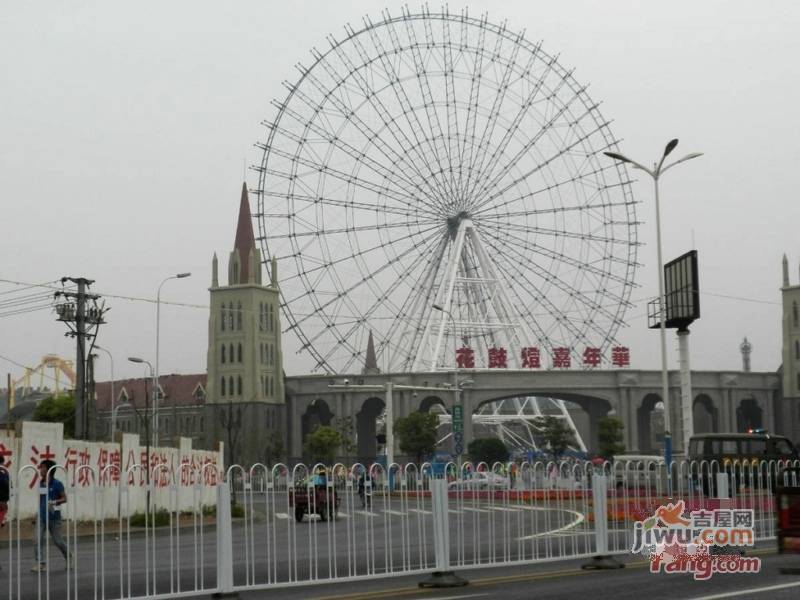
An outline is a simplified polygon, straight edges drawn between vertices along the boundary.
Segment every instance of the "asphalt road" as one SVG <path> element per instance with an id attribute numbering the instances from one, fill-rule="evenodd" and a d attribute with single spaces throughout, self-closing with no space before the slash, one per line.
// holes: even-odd
<path id="1" fill-rule="evenodd" d="M 344 498 L 336 520 L 322 522 L 315 516 L 296 523 L 283 495 L 270 496 L 254 495 L 252 518 L 233 522 L 233 572 L 235 585 L 273 583 L 281 584 L 351 576 L 373 577 L 403 571 L 434 568 L 433 517 L 429 499 L 376 498 L 371 506 L 364 510 L 356 497 Z M 95 590 L 107 597 L 138 596 L 156 593 L 200 591 L 214 587 L 216 580 L 217 543 L 215 526 L 180 529 L 180 536 L 163 528 L 147 536 L 142 532 L 108 533 L 104 538 L 78 537 L 76 568 L 65 569 L 63 560 L 54 546 L 50 545 L 50 568 L 42 574 L 28 572 L 33 563 L 32 541 L 22 541 L 19 550 L 0 543 L 0 594 L 7 584 L 23 598 L 66 598 L 68 585 L 73 597 L 93 597 Z M 468 500 L 450 503 L 450 525 L 451 563 L 457 567 L 531 558 L 549 559 L 590 552 L 590 539 L 582 513 L 565 504 L 532 506 Z"/>
<path id="2" fill-rule="evenodd" d="M 800 597 L 800 575 L 781 575 L 781 567 L 800 567 L 800 555 L 779 555 L 765 547 L 748 554 L 762 559 L 761 572 L 757 574 L 717 574 L 707 581 L 696 581 L 689 575 L 652 574 L 640 559 L 629 556 L 619 557 L 626 565 L 625 569 L 602 571 L 582 570 L 583 560 L 556 561 L 524 566 L 457 570 L 457 574 L 470 581 L 466 587 L 431 590 L 420 589 L 417 583 L 426 577 L 418 576 L 374 581 L 344 582 L 329 586 L 287 588 L 263 592 L 250 592 L 239 595 L 244 600 L 255 600 L 265 598 L 287 600 L 462 600 L 477 599 L 530 600 L 534 598 L 553 600 L 588 598 L 623 600 L 661 599 L 680 600 L 721 600 L 725 598 L 788 600 Z"/>

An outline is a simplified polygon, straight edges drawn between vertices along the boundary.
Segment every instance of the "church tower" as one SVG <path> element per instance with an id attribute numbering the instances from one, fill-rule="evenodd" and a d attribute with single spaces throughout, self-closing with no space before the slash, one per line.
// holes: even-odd
<path id="1" fill-rule="evenodd" d="M 783 310 L 782 329 L 782 385 L 783 399 L 788 412 L 790 427 L 784 427 L 784 433 L 796 442 L 800 439 L 800 282 L 796 285 L 791 285 L 787 258 L 784 254 L 782 268 L 782 306 Z"/>
<path id="2" fill-rule="evenodd" d="M 215 252 L 212 262 L 212 272 L 207 360 L 206 437 L 210 447 L 217 439 L 225 443 L 227 465 L 232 461 L 247 466 L 273 458 L 276 446 L 285 447 L 286 420 L 279 312 L 279 289 L 277 281 L 277 261 L 273 259 L 270 266 L 270 279 L 265 286 L 262 280 L 262 260 L 260 250 L 256 248 L 247 188 L 243 183 L 233 250 L 228 254 L 227 285 L 220 285 L 218 258 Z"/>

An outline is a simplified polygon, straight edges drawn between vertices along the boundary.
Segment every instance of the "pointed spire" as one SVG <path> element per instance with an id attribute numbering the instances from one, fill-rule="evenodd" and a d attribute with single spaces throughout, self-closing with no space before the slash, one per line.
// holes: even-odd
<path id="1" fill-rule="evenodd" d="M 239 268 L 239 282 L 246 282 L 250 273 L 249 260 L 251 248 L 255 247 L 255 243 L 247 187 L 246 182 L 243 182 L 234 248 L 238 253 L 240 263 Z"/>
<path id="2" fill-rule="evenodd" d="M 788 259 L 785 253 L 783 256 L 783 287 L 789 287 L 790 284 L 789 279 L 789 274 Z"/>
<path id="3" fill-rule="evenodd" d="M 368 339 L 366 355 L 364 367 L 362 372 L 365 374 L 376 373 L 380 372 L 378 368 L 372 332 L 370 330 Z"/>
<path id="4" fill-rule="evenodd" d="M 278 287 L 277 259 L 274 255 L 271 259 L 271 267 L 270 272 L 271 282 L 271 287 L 276 288 Z"/>
<path id="5" fill-rule="evenodd" d="M 212 263 L 212 287 L 215 288 L 219 286 L 218 281 L 218 259 L 216 251 L 213 256 Z"/>

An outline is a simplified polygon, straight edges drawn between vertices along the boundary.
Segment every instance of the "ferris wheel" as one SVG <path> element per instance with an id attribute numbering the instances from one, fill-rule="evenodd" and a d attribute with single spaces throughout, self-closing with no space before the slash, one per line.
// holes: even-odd
<path id="1" fill-rule="evenodd" d="M 393 371 L 454 369 L 457 346 L 473 348 L 475 368 L 489 367 L 491 349 L 501 347 L 507 352 L 508 368 L 521 368 L 521 351 L 534 346 L 541 348 L 543 364 L 551 347 L 569 348 L 578 364 L 583 347 L 596 347 L 606 354 L 616 339 L 632 291 L 638 241 L 634 201 L 625 167 L 600 155 L 617 142 L 586 88 L 554 56 L 505 26 L 463 14 L 435 13 L 425 8 L 351 26 L 339 38 L 329 37 L 325 49 L 313 49 L 310 66 L 297 65 L 297 79 L 285 82 L 286 97 L 273 103 L 277 114 L 267 123 L 257 190 L 259 234 L 266 265 L 273 256 L 280 262 L 283 323 L 315 361 L 315 371 L 352 374 L 363 366 L 368 334 L 373 332 L 379 365 Z"/>

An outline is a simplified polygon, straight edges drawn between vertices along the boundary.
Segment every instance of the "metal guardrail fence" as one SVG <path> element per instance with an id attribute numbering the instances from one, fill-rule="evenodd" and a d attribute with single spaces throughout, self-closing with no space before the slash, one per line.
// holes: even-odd
<path id="1" fill-rule="evenodd" d="M 778 463 L 762 461 L 722 464 L 677 462 L 672 465 L 672 498 L 667 497 L 667 472 L 663 463 L 638 461 L 595 464 L 573 461 L 539 463 L 414 465 L 318 465 L 230 467 L 226 473 L 192 473 L 194 504 L 179 511 L 178 486 L 188 464 L 175 471 L 160 465 L 138 486 L 139 464 L 118 478 L 114 493 L 109 493 L 110 477 L 89 465 L 81 482 L 92 487 L 96 515 L 108 515 L 107 502 L 115 503 L 117 517 L 79 522 L 74 517 L 75 479 L 66 485 L 67 500 L 57 524 L 48 511 L 33 519 L 21 517 L 12 494 L 5 526 L 0 532 L 0 594 L 12 598 L 157 598 L 296 585 L 516 564 L 629 552 L 633 542 L 633 522 L 653 515 L 656 508 L 672 500 L 684 500 L 687 510 L 718 507 L 720 497 L 728 497 L 732 508 L 754 509 L 756 540 L 776 537 L 773 489 L 778 481 L 796 487 L 800 482 L 783 476 Z M 44 524 L 41 552 L 46 569 L 32 572 L 37 534 Z M 140 514 L 132 512 L 130 500 L 133 493 L 145 493 L 150 509 Z M 216 506 L 201 503 L 209 485 L 216 493 Z M 53 542 L 61 534 L 69 551 L 64 558 Z M 58 479 L 65 472 L 58 466 L 50 470 Z M 25 466 L 19 474 L 29 476 L 33 466 Z"/>

